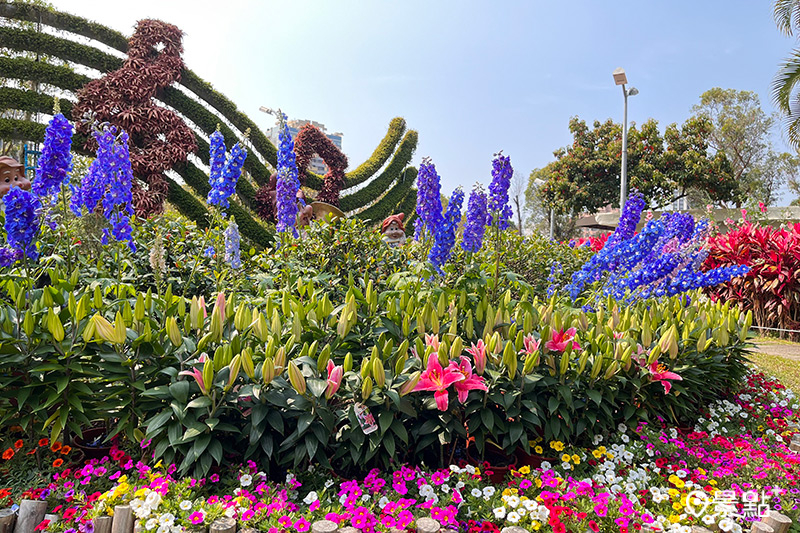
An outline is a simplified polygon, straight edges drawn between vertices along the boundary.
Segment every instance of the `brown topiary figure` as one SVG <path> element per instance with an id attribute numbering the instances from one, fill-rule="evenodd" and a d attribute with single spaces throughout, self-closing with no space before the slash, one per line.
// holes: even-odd
<path id="1" fill-rule="evenodd" d="M 133 181 L 133 206 L 140 217 L 161 212 L 169 188 L 163 173 L 179 162 L 185 161 L 188 154 L 196 150 L 195 135 L 181 118 L 171 110 L 155 105 L 152 100 L 157 91 L 169 86 L 179 79 L 183 68 L 182 51 L 182 31 L 175 26 L 158 20 L 147 19 L 138 22 L 136 30 L 129 42 L 128 58 L 121 68 L 89 83 L 78 92 L 79 101 L 73 108 L 73 116 L 78 124 L 78 129 L 87 135 L 89 131 L 89 124 L 79 122 L 88 112 L 97 120 L 117 125 L 129 133 L 132 170 L 136 177 L 144 183 Z M 86 149 L 97 148 L 93 138 L 89 134 Z"/>

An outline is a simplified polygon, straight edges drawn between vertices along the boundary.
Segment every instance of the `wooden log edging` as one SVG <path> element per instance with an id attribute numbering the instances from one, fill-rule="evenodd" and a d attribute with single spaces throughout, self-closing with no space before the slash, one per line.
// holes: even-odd
<path id="1" fill-rule="evenodd" d="M 40 524 L 43 520 L 47 509 L 47 505 L 46 501 L 40 500 L 33 500 L 23 499 L 20 503 L 14 533 L 33 533 L 36 526 Z"/>
<path id="2" fill-rule="evenodd" d="M 236 520 L 232 518 L 224 517 L 218 519 L 213 522 L 209 528 L 209 533 L 236 533 Z"/>
<path id="3" fill-rule="evenodd" d="M 770 526 L 764 522 L 758 521 L 753 523 L 751 527 L 751 533 L 774 533 L 774 529 Z"/>
<path id="4" fill-rule="evenodd" d="M 761 518 L 761 522 L 767 525 L 773 529 L 775 533 L 788 533 L 789 528 L 791 527 L 792 521 L 789 517 L 775 510 L 770 510 Z"/>
<path id="5" fill-rule="evenodd" d="M 17 515 L 13 509 L 8 508 L 6 509 L 0 509 L 0 533 L 12 533 L 16 520 Z"/>
<path id="6" fill-rule="evenodd" d="M 100 516 L 93 519 L 94 533 L 111 533 L 112 521 L 112 517 L 108 516 Z"/>
<path id="7" fill-rule="evenodd" d="M 111 533 L 132 533 L 134 529 L 134 523 L 131 506 L 127 505 L 117 505 L 114 510 L 114 514 L 111 527 Z"/>

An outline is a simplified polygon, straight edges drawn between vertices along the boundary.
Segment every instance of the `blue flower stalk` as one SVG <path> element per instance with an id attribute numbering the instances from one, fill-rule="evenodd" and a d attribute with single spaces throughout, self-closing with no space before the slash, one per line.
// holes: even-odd
<path id="1" fill-rule="evenodd" d="M 279 110 L 280 133 L 279 131 L 278 172 L 276 188 L 277 212 L 277 221 L 276 228 L 278 232 L 285 233 L 291 231 L 294 236 L 298 235 L 296 228 L 297 212 L 298 214 L 297 194 L 300 189 L 300 185 L 294 150 L 294 144 L 286 122 L 288 117 Z"/>
<path id="2" fill-rule="evenodd" d="M 32 185 L 32 191 L 41 198 L 58 196 L 63 184 L 68 181 L 69 173 L 72 169 L 72 160 L 71 145 L 73 133 L 73 126 L 60 112 L 53 116 L 46 129 L 43 146 L 39 160 L 39 166 L 36 170 L 36 177 Z"/>
<path id="3" fill-rule="evenodd" d="M 489 187 L 488 209 L 490 214 L 490 225 L 496 226 L 499 230 L 503 230 L 507 228 L 513 212 L 509 203 L 509 197 L 508 193 L 513 175 L 513 168 L 511 165 L 510 157 L 503 155 L 501 150 L 494 158 L 492 164 L 492 181 Z"/>
<path id="4" fill-rule="evenodd" d="M 226 210 L 230 207 L 229 198 L 235 193 L 238 180 L 241 174 L 243 165 L 248 153 L 237 141 L 226 158 L 224 140 L 220 132 L 215 132 L 211 135 L 210 156 L 211 167 L 209 181 L 211 188 L 207 197 L 207 202 L 211 205 L 217 205 Z M 224 164 L 220 163 L 224 158 Z"/>
<path id="5" fill-rule="evenodd" d="M 108 188 L 103 199 L 103 212 L 105 217 L 111 225 L 111 230 L 104 228 L 103 244 L 107 244 L 111 235 L 119 242 L 126 242 L 133 253 L 137 250 L 132 234 L 132 228 L 129 221 L 134 214 L 132 203 L 132 192 L 133 174 L 131 166 L 127 132 L 122 131 L 117 142 L 113 147 L 112 158 L 108 165 L 114 170 L 114 178 L 109 181 Z"/>
<path id="6" fill-rule="evenodd" d="M 416 211 L 420 221 L 415 225 L 415 240 L 422 240 L 435 232 L 442 219 L 441 188 L 439 176 L 432 161 L 429 157 L 424 157 L 419 168 L 417 182 L 417 202 Z"/>
<path id="7" fill-rule="evenodd" d="M 229 264 L 232 269 L 237 270 L 241 268 L 240 243 L 240 234 L 235 220 L 231 219 L 224 233 L 225 243 L 225 261 Z"/>
<path id="8" fill-rule="evenodd" d="M 481 249 L 488 219 L 487 202 L 487 196 L 480 185 L 476 184 L 470 194 L 468 204 L 466 215 L 466 219 L 461 246 L 464 251 L 472 253 L 476 253 Z"/>
<path id="9" fill-rule="evenodd" d="M 40 216 L 42 205 L 36 194 L 13 186 L 3 198 L 8 247 L 3 250 L 0 257 L 5 266 L 9 266 L 20 259 L 25 258 L 36 260 L 38 256 L 35 241 L 40 229 Z"/>
<path id="10" fill-rule="evenodd" d="M 72 195 L 70 208 L 76 216 L 82 216 L 82 209 L 86 208 L 89 213 L 93 212 L 104 197 L 106 190 L 113 176 L 113 170 L 109 164 L 113 157 L 114 145 L 116 141 L 114 129 L 108 127 L 100 131 L 95 131 L 93 135 L 98 145 L 95 159 L 90 166 L 89 170 L 83 178 L 79 187 L 72 186 Z"/>
<path id="11" fill-rule="evenodd" d="M 449 260 L 456 237 L 456 231 L 461 218 L 461 212 L 464 196 L 463 190 L 459 187 L 453 193 L 448 204 L 448 206 L 443 218 L 434 231 L 434 244 L 429 254 L 429 258 L 435 269 L 440 275 L 444 274 L 441 267 Z"/>

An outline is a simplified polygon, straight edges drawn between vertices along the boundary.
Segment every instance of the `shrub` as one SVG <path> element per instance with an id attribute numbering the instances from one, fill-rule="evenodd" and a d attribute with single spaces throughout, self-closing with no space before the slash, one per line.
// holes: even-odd
<path id="1" fill-rule="evenodd" d="M 800 329 L 800 229 L 800 224 L 796 223 L 776 228 L 746 221 L 740 225 L 709 240 L 708 256 L 704 264 L 705 269 L 736 265 L 746 265 L 750 270 L 746 275 L 706 289 L 707 293 L 714 299 L 735 303 L 745 310 L 752 310 L 755 324 L 760 327 L 793 330 Z M 795 338 L 800 338 L 800 334 L 792 333 Z"/>

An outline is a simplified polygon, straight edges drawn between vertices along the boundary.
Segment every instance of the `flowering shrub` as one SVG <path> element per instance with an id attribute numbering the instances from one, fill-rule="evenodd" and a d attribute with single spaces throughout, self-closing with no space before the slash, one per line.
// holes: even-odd
<path id="1" fill-rule="evenodd" d="M 749 269 L 748 274 L 706 289 L 706 293 L 715 299 L 734 302 L 744 309 L 753 311 L 755 324 L 763 327 L 793 330 L 800 329 L 800 257 L 800 224 L 791 224 L 778 228 L 746 221 L 724 233 L 709 240 L 709 254 L 703 266 L 705 270 L 723 267 L 731 268 L 740 265 Z"/>

